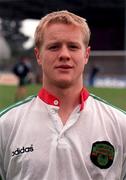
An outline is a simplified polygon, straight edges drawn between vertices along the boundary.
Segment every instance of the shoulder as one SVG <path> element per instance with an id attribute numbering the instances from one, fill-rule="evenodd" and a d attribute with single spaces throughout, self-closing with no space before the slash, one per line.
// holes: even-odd
<path id="1" fill-rule="evenodd" d="M 100 112 L 100 110 L 104 112 L 105 110 L 106 114 L 108 112 L 109 113 L 110 112 L 117 113 L 117 114 L 125 117 L 126 119 L 126 111 L 121 109 L 121 108 L 118 107 L 110 103 L 104 99 L 101 98 L 93 94 L 90 94 L 90 98 L 93 103 L 94 101 L 94 106 L 95 106 L 97 110 L 98 108 Z"/>
<path id="2" fill-rule="evenodd" d="M 89 99 L 88 97 L 87 108 L 91 115 L 92 113 L 95 118 L 95 119 L 99 119 L 101 121 L 105 124 L 108 124 L 113 126 L 114 127 L 124 129 L 125 132 L 126 130 L 126 112 L 123 110 L 113 105 L 107 101 L 93 94 L 90 94 Z"/>
<path id="3" fill-rule="evenodd" d="M 23 100 L 9 106 L 1 111 L 0 112 L 0 119 L 5 116 L 12 114 L 12 112 L 14 112 L 18 110 L 18 109 L 22 109 L 26 108 L 26 107 L 36 96 L 37 95 L 34 95 L 30 96 Z"/>
<path id="4" fill-rule="evenodd" d="M 3 137 L 9 138 L 9 137 L 13 131 L 14 132 L 19 128 L 22 122 L 22 120 L 25 125 L 30 109 L 33 108 L 34 108 L 35 96 L 31 96 L 22 101 L 16 103 L 8 107 L 0 112 L 0 136 L 2 139 L 6 139 Z M 23 119 L 24 115 L 26 117 L 24 121 Z"/>
<path id="5" fill-rule="evenodd" d="M 96 122 L 96 126 L 97 128 L 99 123 L 101 126 L 102 132 L 106 132 L 108 137 L 114 142 L 112 143 L 116 143 L 123 148 L 123 152 L 126 153 L 126 116 L 126 111 L 123 110 L 113 105 L 107 101 L 93 94 L 90 94 L 88 102 L 88 108 L 87 108 L 90 113 L 90 116 L 92 113 L 92 118 L 93 120 L 93 117 Z"/>
<path id="6" fill-rule="evenodd" d="M 126 112 L 123 110 L 111 104 L 107 101 L 99 97 L 94 95 L 95 94 L 90 94 L 89 99 L 88 97 L 87 108 L 89 116 L 96 122 L 97 125 L 98 123 L 100 124 L 106 129 L 109 134 L 113 133 L 112 132 L 118 136 L 123 139 L 123 137 L 126 144 L 126 138 L 125 134 L 126 130 Z"/>

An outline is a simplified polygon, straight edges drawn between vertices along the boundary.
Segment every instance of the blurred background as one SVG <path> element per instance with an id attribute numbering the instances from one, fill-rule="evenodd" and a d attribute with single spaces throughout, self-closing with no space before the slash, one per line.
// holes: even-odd
<path id="1" fill-rule="evenodd" d="M 18 82 L 17 77 L 13 74 L 12 69 L 15 63 L 23 56 L 28 57 L 31 68 L 31 80 L 28 85 L 28 89 L 27 96 L 36 93 L 41 86 L 41 72 L 36 62 L 34 54 L 34 32 L 40 18 L 50 12 L 58 10 L 68 10 L 81 16 L 87 19 L 87 21 L 91 30 L 91 38 L 90 42 L 91 50 L 91 54 L 89 62 L 85 69 L 84 82 L 91 92 L 106 99 L 111 103 L 122 109 L 126 110 L 126 1 L 124 0 L 53 0 L 0 0 L 0 110 L 14 102 L 14 96 Z"/>

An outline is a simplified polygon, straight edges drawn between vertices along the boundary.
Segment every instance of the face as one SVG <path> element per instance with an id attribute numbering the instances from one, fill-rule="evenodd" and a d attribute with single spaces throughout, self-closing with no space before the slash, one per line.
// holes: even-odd
<path id="1" fill-rule="evenodd" d="M 35 52 L 37 60 L 39 65 L 41 65 L 43 73 L 43 84 L 45 87 L 49 85 L 60 87 L 67 87 L 75 85 L 77 86 L 83 84 L 83 73 L 84 67 L 88 60 L 89 56 L 90 48 L 86 48 L 84 45 L 83 40 L 83 35 L 79 27 L 73 25 L 57 24 L 53 24 L 46 27 L 44 34 L 43 43 L 40 51 L 36 48 L 35 47 Z"/>

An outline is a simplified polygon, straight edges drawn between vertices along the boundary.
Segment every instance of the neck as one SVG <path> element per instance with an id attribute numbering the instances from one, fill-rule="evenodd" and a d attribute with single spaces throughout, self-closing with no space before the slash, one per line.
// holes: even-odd
<path id="1" fill-rule="evenodd" d="M 64 124 L 65 124 L 71 113 L 74 109 L 76 106 L 80 104 L 80 93 L 83 87 L 83 84 L 79 85 L 78 85 L 67 88 L 52 87 L 48 87 L 44 86 L 43 87 L 60 100 L 60 104 L 59 115 L 60 116 L 63 123 Z"/>
<path id="2" fill-rule="evenodd" d="M 70 99 L 74 101 L 74 98 L 75 100 L 78 95 L 80 98 L 80 93 L 83 87 L 83 83 L 77 83 L 74 85 L 70 85 L 72 86 L 62 88 L 62 87 L 57 86 L 53 85 L 55 86 L 48 84 L 50 85 L 43 83 L 43 88 L 44 88 L 53 95 L 59 99 L 61 104 L 63 103 L 61 102 L 68 101 L 68 99 Z M 71 101 L 70 104 L 72 104 Z"/>

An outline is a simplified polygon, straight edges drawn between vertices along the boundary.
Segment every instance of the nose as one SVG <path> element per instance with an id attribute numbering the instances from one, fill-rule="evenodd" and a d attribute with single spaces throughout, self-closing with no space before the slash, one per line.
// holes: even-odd
<path id="1" fill-rule="evenodd" d="M 65 60 L 69 60 L 70 58 L 70 53 L 68 47 L 64 45 L 64 46 L 61 47 L 59 54 L 59 60 L 62 60 L 60 61 Z"/>

